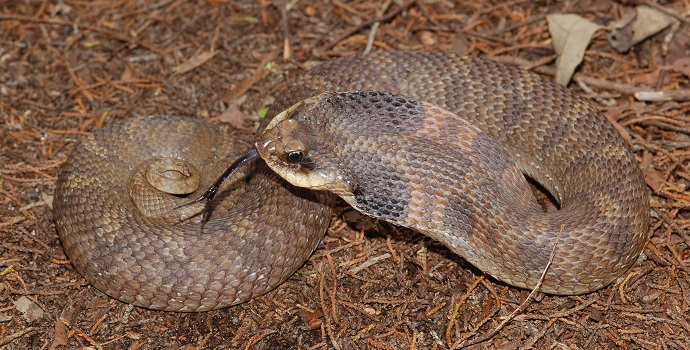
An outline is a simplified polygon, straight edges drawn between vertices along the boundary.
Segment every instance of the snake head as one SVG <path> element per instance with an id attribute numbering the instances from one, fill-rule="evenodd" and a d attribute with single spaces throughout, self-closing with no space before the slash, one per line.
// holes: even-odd
<path id="1" fill-rule="evenodd" d="M 298 103 L 276 116 L 256 140 L 255 146 L 260 156 L 273 171 L 290 183 L 296 186 L 318 190 L 327 190 L 342 196 L 351 195 L 350 187 L 346 184 L 336 165 L 337 156 L 332 152 L 324 135 L 304 119 L 319 108 L 320 95 Z"/>

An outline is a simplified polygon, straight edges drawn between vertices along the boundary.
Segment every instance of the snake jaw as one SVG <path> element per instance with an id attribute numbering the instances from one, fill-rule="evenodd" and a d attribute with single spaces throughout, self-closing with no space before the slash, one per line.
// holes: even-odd
<path id="1" fill-rule="evenodd" d="M 341 177 L 329 166 L 325 166 L 324 162 L 318 161 L 318 153 L 310 149 L 295 135 L 289 135 L 297 126 L 297 122 L 293 120 L 287 120 L 282 123 L 278 123 L 274 128 L 267 130 L 260 136 L 255 145 L 260 156 L 273 171 L 293 185 L 300 187 L 322 190 L 331 190 L 338 187 L 338 181 Z M 289 161 L 289 154 L 298 152 L 303 155 L 298 163 Z"/>
<path id="2" fill-rule="evenodd" d="M 306 123 L 297 120 L 298 116 L 308 115 L 311 111 L 313 105 L 319 103 L 319 96 L 302 101 L 277 115 L 257 139 L 255 145 L 259 155 L 273 171 L 290 183 L 295 186 L 317 190 L 327 190 L 343 196 L 351 195 L 351 191 L 342 175 L 333 164 L 334 155 L 329 153 L 328 147 L 323 143 L 324 135 L 319 135 Z"/>

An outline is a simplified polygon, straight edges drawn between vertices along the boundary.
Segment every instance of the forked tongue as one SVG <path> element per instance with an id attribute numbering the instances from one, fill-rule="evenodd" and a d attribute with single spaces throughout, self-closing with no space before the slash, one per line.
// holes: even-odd
<path id="1" fill-rule="evenodd" d="M 258 153 L 255 147 L 247 153 L 243 155 L 233 162 L 220 176 L 203 195 L 193 201 L 192 203 L 197 203 L 203 201 L 205 201 L 203 212 L 203 217 L 202 224 L 208 221 L 211 213 L 210 204 L 214 198 L 218 190 L 223 184 L 229 178 L 239 169 L 254 159 L 258 157 Z"/>

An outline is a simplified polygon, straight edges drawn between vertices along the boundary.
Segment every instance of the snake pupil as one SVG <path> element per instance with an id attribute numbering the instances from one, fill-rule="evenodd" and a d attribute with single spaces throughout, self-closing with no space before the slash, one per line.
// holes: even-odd
<path id="1" fill-rule="evenodd" d="M 304 157 L 304 153 L 301 151 L 292 151 L 288 153 L 287 158 L 288 162 L 294 164 L 294 163 L 298 163 L 302 161 Z"/>

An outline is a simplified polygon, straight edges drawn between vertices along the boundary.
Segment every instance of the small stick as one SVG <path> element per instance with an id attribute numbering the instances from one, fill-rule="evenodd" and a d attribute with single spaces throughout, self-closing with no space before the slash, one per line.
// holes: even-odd
<path id="1" fill-rule="evenodd" d="M 467 347 L 487 341 L 496 335 L 500 330 L 504 328 L 506 324 L 513 320 L 517 314 L 523 311 L 539 290 L 552 263 L 554 258 L 557 246 L 565 226 L 561 226 L 561 227 L 555 241 L 548 261 L 537 284 L 525 300 L 503 321 L 490 333 L 486 336 L 478 340 L 465 345 L 462 347 Z M 454 349 L 459 348 L 460 344 L 454 344 L 449 348 Z"/>
<path id="2" fill-rule="evenodd" d="M 332 48 L 336 45 L 341 41 L 345 39 L 364 28 L 377 22 L 384 22 L 394 17 L 404 10 L 416 3 L 415 0 L 410 0 L 405 3 L 401 6 L 387 14 L 383 16 L 374 18 L 363 22 L 359 25 L 347 31 L 341 35 L 336 39 L 318 49 L 317 52 L 324 52 Z"/>

